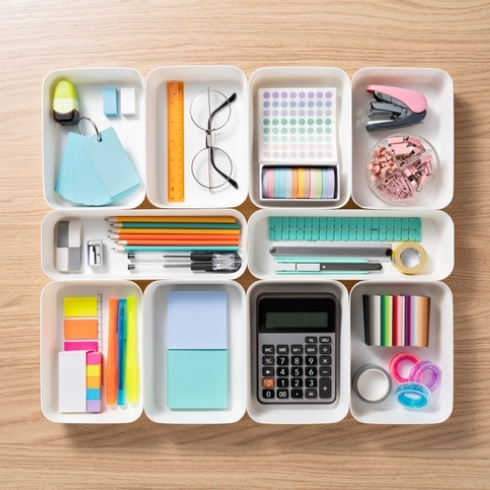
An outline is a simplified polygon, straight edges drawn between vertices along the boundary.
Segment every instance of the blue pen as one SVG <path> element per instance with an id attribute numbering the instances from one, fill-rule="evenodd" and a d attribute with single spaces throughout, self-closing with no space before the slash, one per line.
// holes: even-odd
<path id="1" fill-rule="evenodd" d="M 117 326 L 118 342 L 118 390 L 117 405 L 121 406 L 125 404 L 125 377 L 126 355 L 127 318 L 127 302 L 124 298 L 118 300 L 118 322 Z"/>

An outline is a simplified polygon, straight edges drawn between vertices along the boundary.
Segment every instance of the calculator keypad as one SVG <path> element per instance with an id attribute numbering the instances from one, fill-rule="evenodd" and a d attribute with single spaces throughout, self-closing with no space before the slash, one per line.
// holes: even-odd
<path id="1" fill-rule="evenodd" d="M 258 398 L 261 403 L 332 403 L 335 399 L 336 388 L 335 383 L 335 334 L 307 335 L 300 333 L 260 333 L 258 337 Z"/>

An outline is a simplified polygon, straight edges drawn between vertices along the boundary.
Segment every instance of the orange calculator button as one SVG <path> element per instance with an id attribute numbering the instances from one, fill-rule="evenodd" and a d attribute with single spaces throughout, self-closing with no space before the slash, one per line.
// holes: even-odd
<path id="1" fill-rule="evenodd" d="M 262 387 L 265 388 L 274 388 L 274 378 L 263 378 L 262 381 Z"/>

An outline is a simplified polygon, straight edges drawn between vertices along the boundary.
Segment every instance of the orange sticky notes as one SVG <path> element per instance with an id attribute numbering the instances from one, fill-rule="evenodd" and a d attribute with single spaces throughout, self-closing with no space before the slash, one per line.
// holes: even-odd
<path id="1" fill-rule="evenodd" d="M 98 339 L 98 319 L 70 319 L 64 318 L 64 339 L 69 340 Z"/>

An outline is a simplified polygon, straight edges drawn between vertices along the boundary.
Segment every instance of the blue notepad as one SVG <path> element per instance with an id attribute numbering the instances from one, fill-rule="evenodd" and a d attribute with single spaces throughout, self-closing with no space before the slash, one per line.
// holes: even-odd
<path id="1" fill-rule="evenodd" d="M 166 324 L 167 340 L 167 406 L 173 410 L 201 410 L 224 409 L 228 408 L 228 294 L 226 290 L 191 290 L 179 291 L 168 291 Z"/>

